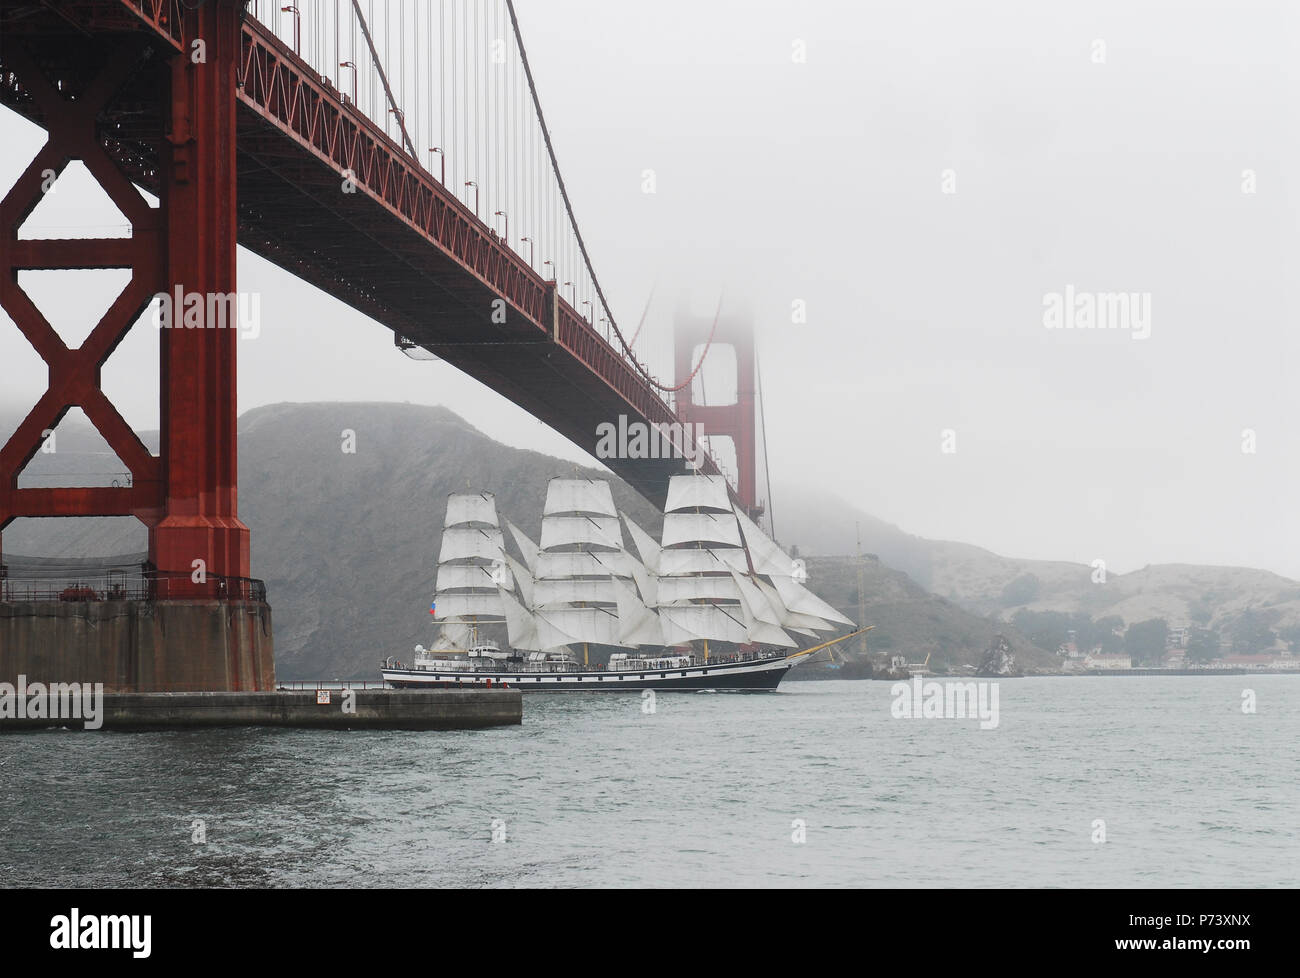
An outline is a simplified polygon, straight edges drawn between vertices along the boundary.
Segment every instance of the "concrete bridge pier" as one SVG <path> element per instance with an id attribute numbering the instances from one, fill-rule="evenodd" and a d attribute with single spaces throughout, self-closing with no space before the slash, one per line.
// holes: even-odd
<path id="1" fill-rule="evenodd" d="M 106 692 L 272 691 L 275 683 L 271 608 L 265 601 L 236 598 L 208 600 L 0 601 L 0 681 L 12 682 L 23 675 L 29 683 L 103 683 Z"/>

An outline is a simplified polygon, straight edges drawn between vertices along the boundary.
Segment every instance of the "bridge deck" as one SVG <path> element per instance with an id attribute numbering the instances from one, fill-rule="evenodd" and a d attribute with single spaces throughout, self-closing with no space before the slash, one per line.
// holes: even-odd
<path id="1" fill-rule="evenodd" d="M 594 455 L 600 422 L 635 421 L 670 424 L 680 420 L 653 387 L 514 251 L 368 119 L 255 19 L 245 20 L 238 66 L 237 142 L 239 243 L 444 359 L 517 404 Z M 128 42 L 141 45 L 141 65 L 106 122 L 112 126 L 111 155 L 139 185 L 155 191 L 166 87 L 161 57 L 175 52 L 173 1 L 153 0 L 68 4 L 57 13 L 13 0 L 0 0 L 0 20 L 11 39 L 21 38 L 50 77 L 64 79 L 75 92 L 79 77 L 91 77 L 109 48 Z M 681 461 L 608 459 L 607 465 L 658 506 L 663 504 L 668 474 L 683 470 Z M 19 87 L 0 81 L 0 101 L 41 125 L 38 112 Z M 506 323 L 492 322 L 504 299 Z"/>

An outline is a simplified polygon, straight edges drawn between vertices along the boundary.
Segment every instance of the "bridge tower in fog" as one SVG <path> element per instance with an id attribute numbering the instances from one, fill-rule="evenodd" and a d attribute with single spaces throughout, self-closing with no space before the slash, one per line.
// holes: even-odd
<path id="1" fill-rule="evenodd" d="M 760 405 L 753 319 L 745 313 L 694 314 L 683 305 L 676 311 L 674 329 L 675 374 L 680 389 L 675 392 L 677 412 L 686 423 L 699 423 L 708 439 L 709 448 L 732 483 L 738 502 L 756 519 L 770 507 L 759 415 Z M 719 388 L 726 392 L 717 403 L 709 403 L 702 380 L 705 369 Z"/>

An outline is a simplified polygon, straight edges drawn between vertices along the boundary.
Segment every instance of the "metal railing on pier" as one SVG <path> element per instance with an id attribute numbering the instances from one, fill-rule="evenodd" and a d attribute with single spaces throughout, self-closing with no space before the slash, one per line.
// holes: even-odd
<path id="1" fill-rule="evenodd" d="M 137 577 L 109 575 L 72 580 L 54 581 L 46 579 L 12 579 L 0 575 L 0 601 L 13 603 L 58 602 L 155 601 L 165 600 L 208 599 L 266 602 L 266 586 L 263 580 L 230 577 L 207 576 L 202 582 L 195 582 L 190 574 L 151 571 Z"/>
<path id="2" fill-rule="evenodd" d="M 387 683 L 382 680 L 347 681 L 334 680 L 330 681 L 310 680 L 282 680 L 276 682 L 276 689 L 282 691 L 345 690 L 346 689 L 361 690 L 389 688 Z"/>

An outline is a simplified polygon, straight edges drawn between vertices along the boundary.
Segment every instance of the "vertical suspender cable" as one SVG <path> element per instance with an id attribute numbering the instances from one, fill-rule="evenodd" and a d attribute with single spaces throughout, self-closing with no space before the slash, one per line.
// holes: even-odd
<path id="1" fill-rule="evenodd" d="M 411 36 L 413 40 L 414 54 L 412 58 L 412 72 L 413 76 L 411 109 L 415 120 L 415 130 L 414 137 L 416 144 L 421 143 L 422 118 L 420 114 L 420 44 L 421 40 L 420 33 L 419 16 L 421 4 L 417 3 L 413 8 L 413 17 L 414 23 Z M 407 47 L 407 34 L 403 30 L 400 42 L 405 55 Z M 426 158 L 422 150 L 416 161 L 421 161 Z"/>
<path id="2" fill-rule="evenodd" d="M 442 152 L 442 167 L 445 174 L 445 162 L 448 151 L 446 136 L 446 77 L 445 14 L 445 0 L 439 0 L 439 62 L 440 80 L 439 103 L 439 147 Z"/>
<path id="3" fill-rule="evenodd" d="M 459 196 L 460 191 L 458 174 L 457 155 L 460 150 L 457 128 L 457 89 L 458 65 L 456 35 L 456 26 L 457 22 L 456 13 L 459 0 L 451 0 L 450 48 L 451 52 L 451 128 L 452 157 L 451 161 L 453 194 Z"/>
<path id="4" fill-rule="evenodd" d="M 470 27 L 470 43 L 473 54 L 471 66 L 472 82 L 472 98 L 473 126 L 471 135 L 473 154 L 473 160 L 471 176 L 478 186 L 475 203 L 477 209 L 484 182 L 482 168 L 479 137 L 479 129 L 481 122 L 479 106 L 479 50 L 478 35 L 480 3 L 475 0 L 471 4 L 473 12 Z"/>

